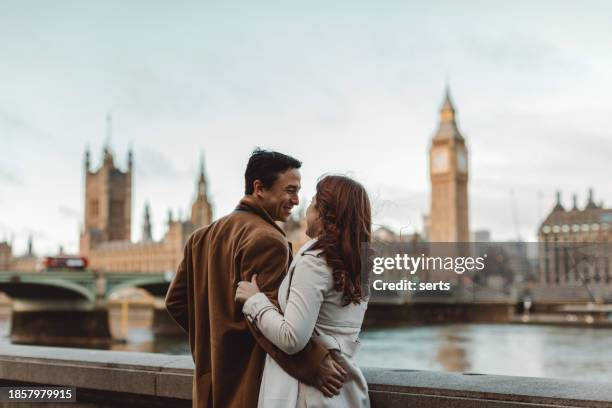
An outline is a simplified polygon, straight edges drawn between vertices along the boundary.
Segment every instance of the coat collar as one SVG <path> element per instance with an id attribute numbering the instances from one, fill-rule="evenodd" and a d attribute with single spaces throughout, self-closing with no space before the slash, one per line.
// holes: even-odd
<path id="1" fill-rule="evenodd" d="M 280 232 L 285 236 L 286 235 L 283 229 L 279 227 L 269 214 L 260 204 L 255 198 L 250 195 L 245 195 L 240 201 L 235 210 L 242 211 L 250 211 L 254 213 L 262 218 L 267 222 L 273 226 Z"/>
<path id="2" fill-rule="evenodd" d="M 318 242 L 318 238 L 313 238 L 308 241 L 302 245 L 301 249 L 299 251 L 300 255 L 303 255 L 307 253 L 319 257 L 322 252 L 323 252 L 322 248 L 315 248 L 313 249 Z"/>

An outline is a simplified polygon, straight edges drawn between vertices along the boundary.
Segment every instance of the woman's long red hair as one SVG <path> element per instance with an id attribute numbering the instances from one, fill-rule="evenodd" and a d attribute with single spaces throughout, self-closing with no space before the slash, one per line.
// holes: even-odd
<path id="1" fill-rule="evenodd" d="M 368 195 L 364 187 L 359 183 L 345 176 L 330 175 L 324 177 L 317 182 L 315 204 L 321 220 L 322 228 L 316 247 L 322 249 L 327 263 L 333 269 L 334 289 L 343 293 L 344 306 L 353 303 L 357 304 L 363 299 L 361 284 L 362 259 L 361 255 L 362 245 L 371 243 L 371 208 Z"/>

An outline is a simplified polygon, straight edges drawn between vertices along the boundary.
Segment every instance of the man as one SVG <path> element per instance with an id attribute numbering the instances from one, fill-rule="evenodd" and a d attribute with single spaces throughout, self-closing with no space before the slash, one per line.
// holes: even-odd
<path id="1" fill-rule="evenodd" d="M 274 221 L 286 221 L 293 207 L 299 204 L 298 193 L 300 189 L 300 161 L 284 154 L 256 149 L 251 155 L 245 174 L 245 195 L 232 213 L 193 233 L 186 243 L 184 257 L 170 286 L 166 298 L 166 306 L 169 313 L 188 334 L 195 367 L 193 390 L 193 407 L 226 408 L 256 407 L 266 352 L 288 373 L 304 383 L 338 391 L 347 373 L 324 348 L 311 340 L 303 351 L 294 355 L 286 355 L 274 346 L 244 319 L 241 307 L 233 301 L 238 281 L 249 280 L 256 273 L 260 288 L 273 302 L 277 303 L 277 291 L 290 263 L 291 251 L 283 231 Z"/>

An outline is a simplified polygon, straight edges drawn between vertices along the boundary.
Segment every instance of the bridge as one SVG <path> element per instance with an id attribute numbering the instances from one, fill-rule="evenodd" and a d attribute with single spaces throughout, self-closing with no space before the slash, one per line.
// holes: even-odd
<path id="1" fill-rule="evenodd" d="M 110 296 L 127 288 L 141 288 L 157 299 L 154 317 L 154 328 L 178 327 L 170 319 L 161 301 L 166 293 L 173 274 L 168 273 L 103 272 L 99 271 L 63 271 L 28 272 L 0 271 L 0 291 L 8 295 L 12 300 L 11 339 L 13 343 L 63 345 L 105 345 L 113 341 L 110 330 L 108 305 Z"/>

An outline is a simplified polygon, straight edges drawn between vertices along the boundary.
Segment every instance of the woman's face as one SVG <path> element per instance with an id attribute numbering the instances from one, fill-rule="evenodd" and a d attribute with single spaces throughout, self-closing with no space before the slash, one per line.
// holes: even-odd
<path id="1" fill-rule="evenodd" d="M 307 226 L 306 231 L 306 235 L 311 238 L 315 238 L 319 236 L 321 232 L 321 222 L 320 218 L 319 213 L 316 207 L 316 194 L 311 200 L 306 213 L 306 220 Z"/>

